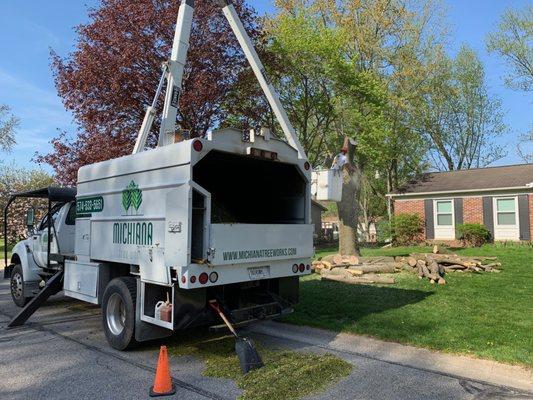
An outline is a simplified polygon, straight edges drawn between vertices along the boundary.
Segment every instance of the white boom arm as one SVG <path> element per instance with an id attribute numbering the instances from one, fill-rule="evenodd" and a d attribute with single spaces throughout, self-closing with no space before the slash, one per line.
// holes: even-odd
<path id="1" fill-rule="evenodd" d="M 176 121 L 184 69 L 186 61 L 192 24 L 192 20 L 194 8 L 194 0 L 181 0 L 176 26 L 171 58 L 168 67 L 167 88 L 159 137 L 158 146 L 162 146 L 173 143 L 173 136 L 176 129 Z M 268 80 L 264 67 L 235 9 L 230 0 L 214 0 L 222 9 L 261 87 L 281 126 L 288 143 L 298 151 L 299 158 L 306 159 L 307 157 L 302 146 L 274 87 Z M 134 153 L 142 151 L 155 116 L 155 100 L 153 105 L 148 108 L 135 148 Z M 159 93 L 162 83 L 160 83 Z"/>
<path id="2" fill-rule="evenodd" d="M 227 19 L 258 81 L 285 135 L 287 142 L 298 151 L 299 158 L 306 159 L 307 157 L 303 148 L 300 143 L 296 132 L 291 123 L 285 110 L 282 105 L 277 92 L 268 79 L 265 69 L 234 7 L 229 0 L 216 0 L 218 4 L 222 7 L 223 12 Z"/>
<path id="3" fill-rule="evenodd" d="M 151 106 L 148 106 L 146 112 L 143 122 L 139 131 L 135 146 L 133 152 L 135 154 L 144 151 L 145 146 L 148 135 L 151 129 L 155 118 L 157 101 L 161 93 L 164 82 L 168 74 L 167 66 L 166 63 L 163 67 L 162 75 Z"/>
<path id="4" fill-rule="evenodd" d="M 165 101 L 163 112 L 158 145 L 162 146 L 173 143 L 173 136 L 176 130 L 176 121 L 183 76 L 189 45 L 189 41 L 192 24 L 194 0 L 182 0 L 178 14 L 173 45 L 169 67 L 169 76 L 167 81 L 167 85 Z"/>

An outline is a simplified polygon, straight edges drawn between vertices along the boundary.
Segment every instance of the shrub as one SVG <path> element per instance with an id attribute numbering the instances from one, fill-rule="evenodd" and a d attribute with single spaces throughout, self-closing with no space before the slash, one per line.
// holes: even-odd
<path id="1" fill-rule="evenodd" d="M 391 230 L 393 243 L 396 245 L 411 245 L 420 242 L 424 227 L 423 219 L 417 214 L 399 214 L 394 216 L 391 222 Z"/>
<path id="2" fill-rule="evenodd" d="M 491 236 L 490 231 L 484 225 L 475 223 L 468 223 L 468 224 L 457 225 L 457 230 L 458 238 L 466 245 L 472 247 L 477 247 L 481 246 L 489 241 Z"/>
<path id="3" fill-rule="evenodd" d="M 377 240 L 379 243 L 383 243 L 390 242 L 391 239 L 393 235 L 392 236 L 392 232 L 391 223 L 387 220 L 382 220 L 377 222 L 376 226 L 377 236 Z"/>

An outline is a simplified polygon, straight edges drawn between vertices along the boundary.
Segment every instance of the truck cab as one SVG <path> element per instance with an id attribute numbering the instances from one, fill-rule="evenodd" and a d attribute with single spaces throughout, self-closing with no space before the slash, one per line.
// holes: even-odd
<path id="1" fill-rule="evenodd" d="M 11 258 L 7 260 L 7 246 L 5 255 L 6 261 L 6 269 L 3 275 L 10 278 L 11 295 L 15 304 L 21 307 L 37 294 L 45 281 L 59 269 L 63 269 L 63 263 L 65 258 L 73 257 L 74 250 L 76 213 L 75 204 L 75 189 L 50 187 L 34 191 L 15 194 L 10 199 L 6 207 L 5 216 L 6 223 L 4 235 L 7 239 L 7 222 L 8 215 L 7 211 L 12 202 L 19 198 L 39 199 L 48 199 L 48 208 L 38 223 L 35 219 L 36 211 L 33 207 L 28 210 L 26 216 L 27 238 L 19 242 L 13 247 Z"/>

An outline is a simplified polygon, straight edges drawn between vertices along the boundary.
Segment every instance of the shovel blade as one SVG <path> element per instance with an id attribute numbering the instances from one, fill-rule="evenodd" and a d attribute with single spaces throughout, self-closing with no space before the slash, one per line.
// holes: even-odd
<path id="1" fill-rule="evenodd" d="M 236 338 L 235 346 L 235 350 L 237 354 L 240 364 L 241 369 L 243 372 L 245 374 L 252 370 L 260 368 L 264 365 L 260 356 L 252 340 L 248 338 L 238 337 L 240 338 Z"/>

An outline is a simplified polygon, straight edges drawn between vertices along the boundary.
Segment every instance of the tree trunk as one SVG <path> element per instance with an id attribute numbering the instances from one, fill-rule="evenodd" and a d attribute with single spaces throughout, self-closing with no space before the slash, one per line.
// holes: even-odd
<path id="1" fill-rule="evenodd" d="M 354 163 L 355 148 L 346 137 L 344 146 L 348 147 L 347 162 L 343 169 L 343 179 L 342 196 L 341 201 L 337 203 L 339 220 L 339 253 L 342 255 L 360 255 L 357 235 L 358 217 L 358 197 L 361 185 L 360 172 Z"/>

